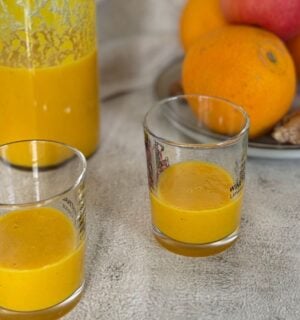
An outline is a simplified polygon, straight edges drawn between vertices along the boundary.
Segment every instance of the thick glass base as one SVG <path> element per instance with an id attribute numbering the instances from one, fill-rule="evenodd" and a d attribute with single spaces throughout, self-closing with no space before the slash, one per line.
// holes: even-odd
<path id="1" fill-rule="evenodd" d="M 22 312 L 5 309 L 0 307 L 0 319 L 3 320 L 52 320 L 60 318 L 73 309 L 80 300 L 83 291 L 84 283 L 80 288 L 75 291 L 71 296 L 62 302 L 52 307 L 46 309 L 35 311 L 26 312 Z"/>
<path id="2" fill-rule="evenodd" d="M 215 242 L 210 243 L 200 244 L 184 243 L 170 238 L 163 234 L 160 230 L 153 226 L 153 233 L 158 242 L 165 248 L 172 252 L 180 255 L 196 257 L 215 255 L 227 249 L 234 244 L 238 237 L 238 229 L 231 234 L 224 238 Z"/>

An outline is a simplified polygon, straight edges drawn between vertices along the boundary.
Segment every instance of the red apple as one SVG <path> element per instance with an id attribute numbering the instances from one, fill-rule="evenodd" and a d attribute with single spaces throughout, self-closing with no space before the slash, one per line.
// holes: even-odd
<path id="1" fill-rule="evenodd" d="M 276 34 L 284 40 L 290 39 L 300 33 L 300 0 L 221 0 L 222 9 L 226 18 L 229 22 L 247 24 L 256 25 L 266 29 Z"/>

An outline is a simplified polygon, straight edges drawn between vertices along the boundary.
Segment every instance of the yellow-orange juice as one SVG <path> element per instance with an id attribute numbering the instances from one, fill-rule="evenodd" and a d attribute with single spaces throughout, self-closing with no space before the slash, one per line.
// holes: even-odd
<path id="1" fill-rule="evenodd" d="M 163 171 L 159 178 L 156 195 L 152 190 L 150 195 L 152 208 L 152 214 L 153 224 L 164 234 L 172 239 L 185 243 L 196 244 L 206 244 L 220 240 L 230 235 L 239 227 L 241 206 L 241 195 L 232 200 L 230 190 L 234 182 L 229 173 L 219 166 L 209 163 L 197 161 L 188 161 L 172 165 Z"/>
<path id="2" fill-rule="evenodd" d="M 50 1 L 7 1 L 1 2 L 0 26 L 0 85 L 1 90 L 0 99 L 0 144 L 16 141 L 38 139 L 59 141 L 75 147 L 88 156 L 94 152 L 98 143 L 99 121 L 98 78 L 96 35 L 95 1 L 77 0 L 64 1 L 56 0 Z"/>
<path id="3" fill-rule="evenodd" d="M 32 311 L 44 309 L 55 305 L 63 301 L 73 294 L 81 285 L 83 280 L 84 240 L 79 241 L 76 231 L 70 219 L 61 212 L 52 208 L 37 208 L 30 210 L 20 210 L 8 213 L 0 217 L 0 307 L 16 311 Z"/>
<path id="4" fill-rule="evenodd" d="M 31 139 L 45 139 L 63 142 L 78 148 L 87 156 L 91 155 L 95 150 L 98 144 L 99 112 L 97 71 L 97 55 L 95 50 L 82 58 L 50 67 L 28 68 L 23 68 L 0 66 L 0 86 L 1 90 L 0 99 L 0 144 L 15 141 Z"/>

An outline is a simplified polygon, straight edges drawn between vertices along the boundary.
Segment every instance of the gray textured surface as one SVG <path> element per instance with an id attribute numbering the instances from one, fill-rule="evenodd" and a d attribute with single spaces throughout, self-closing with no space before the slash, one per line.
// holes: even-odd
<path id="1" fill-rule="evenodd" d="M 241 234 L 240 238 L 234 247 L 219 255 L 207 258 L 188 258 L 175 255 L 161 248 L 152 237 L 150 229 L 150 220 L 143 138 L 141 122 L 144 114 L 154 101 L 151 90 L 145 89 L 119 98 L 104 104 L 102 110 L 102 146 L 88 162 L 89 168 L 88 186 L 89 190 L 89 249 L 87 271 L 87 286 L 83 299 L 76 309 L 65 318 L 70 320 L 121 319 L 127 320 L 152 319 L 218 319 L 229 320 L 254 319 L 295 320 L 300 319 L 300 203 L 299 199 L 300 183 L 300 161 L 277 161 L 250 159 L 247 166 L 247 185 Z"/>
<path id="2" fill-rule="evenodd" d="M 69 320 L 197 320 L 300 320 L 300 160 L 280 161 L 249 159 L 247 166 L 247 187 L 244 205 L 241 235 L 236 245 L 224 253 L 208 258 L 188 258 L 175 255 L 161 248 L 151 236 L 150 217 L 142 127 L 142 120 L 145 113 L 155 100 L 152 94 L 151 84 L 161 66 L 169 57 L 181 53 L 174 43 L 179 11 L 184 0 L 103 0 L 98 10 L 101 43 L 102 69 L 102 95 L 105 96 L 135 88 L 134 92 L 116 98 L 102 104 L 102 137 L 101 148 L 88 162 L 88 184 L 89 242 L 87 262 L 87 284 L 85 293 L 79 305 L 64 319 Z"/>

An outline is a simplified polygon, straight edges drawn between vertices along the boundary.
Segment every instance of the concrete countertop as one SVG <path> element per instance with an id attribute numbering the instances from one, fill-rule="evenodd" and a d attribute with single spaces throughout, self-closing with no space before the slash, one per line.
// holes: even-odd
<path id="1" fill-rule="evenodd" d="M 160 247 L 151 235 L 150 211 L 148 195 L 142 125 L 143 115 L 155 101 L 150 87 L 116 98 L 102 104 L 102 121 L 101 146 L 95 155 L 88 160 L 88 232 L 89 242 L 87 260 L 87 272 L 86 289 L 81 301 L 74 310 L 65 317 L 66 320 L 139 320 L 143 319 L 182 320 L 188 319 L 221 320 L 300 320 L 300 314 L 300 160 L 273 160 L 247 159 L 246 189 L 240 238 L 232 248 L 216 256 L 205 258 L 191 258 L 175 255 Z"/>

